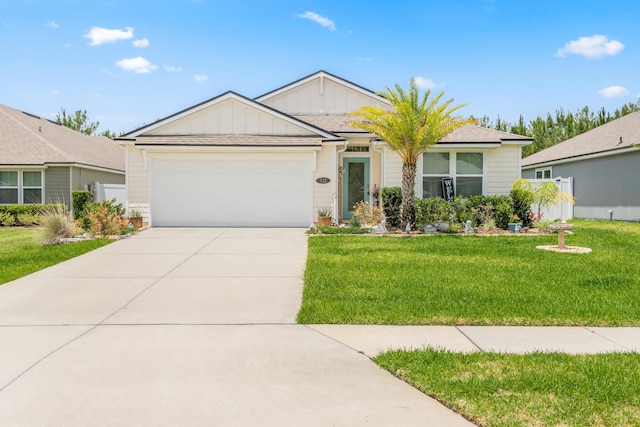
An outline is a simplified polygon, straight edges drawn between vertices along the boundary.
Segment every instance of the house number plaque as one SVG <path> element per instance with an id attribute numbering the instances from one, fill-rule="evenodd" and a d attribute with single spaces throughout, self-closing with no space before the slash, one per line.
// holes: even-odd
<path id="1" fill-rule="evenodd" d="M 326 177 L 320 177 L 316 179 L 316 182 L 320 184 L 327 184 L 331 182 L 330 178 Z"/>

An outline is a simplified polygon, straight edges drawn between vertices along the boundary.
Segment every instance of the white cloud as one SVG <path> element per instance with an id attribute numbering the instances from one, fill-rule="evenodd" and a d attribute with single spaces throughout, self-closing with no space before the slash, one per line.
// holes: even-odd
<path id="1" fill-rule="evenodd" d="M 182 68 L 180 67 L 176 67 L 165 65 L 164 64 L 164 69 L 169 72 L 175 72 L 177 73 L 182 71 Z"/>
<path id="2" fill-rule="evenodd" d="M 55 21 L 51 21 L 45 24 L 45 25 L 52 28 L 56 29 L 60 27 L 59 26 Z"/>
<path id="3" fill-rule="evenodd" d="M 336 31 L 337 29 L 334 22 L 328 18 L 319 15 L 313 12 L 308 11 L 303 14 L 296 14 L 297 17 L 305 19 L 309 19 L 327 28 L 331 31 Z"/>
<path id="4" fill-rule="evenodd" d="M 142 57 L 138 57 L 134 58 L 127 58 L 120 60 L 115 64 L 126 71 L 131 71 L 138 74 L 144 74 L 149 73 L 158 69 L 158 67 L 150 62 L 146 59 Z"/>
<path id="5" fill-rule="evenodd" d="M 617 54 L 623 50 L 624 46 L 621 42 L 614 40 L 609 41 L 607 37 L 603 35 L 594 35 L 590 37 L 581 37 L 577 40 L 570 41 L 570 42 L 556 52 L 555 56 L 559 57 L 563 57 L 567 54 L 572 54 L 581 55 L 587 58 L 599 58 L 605 56 L 612 56 Z"/>
<path id="6" fill-rule="evenodd" d="M 372 57 L 356 57 L 356 60 L 360 61 L 371 62 L 375 59 Z"/>
<path id="7" fill-rule="evenodd" d="M 126 27 L 125 31 L 117 29 L 107 29 L 93 26 L 89 31 L 89 32 L 83 36 L 91 40 L 89 44 L 90 46 L 94 46 L 107 43 L 112 43 L 121 40 L 125 40 L 133 38 L 133 33 L 134 29 L 130 27 Z"/>
<path id="8" fill-rule="evenodd" d="M 415 82 L 419 88 L 426 89 L 433 89 L 439 86 L 441 86 L 429 79 L 426 79 L 422 77 L 419 76 L 414 78 Z"/>
<path id="9" fill-rule="evenodd" d="M 621 86 L 610 86 L 599 91 L 598 93 L 603 96 L 606 97 L 610 98 L 615 97 L 623 97 L 629 95 L 629 91 L 625 88 Z"/>
<path id="10" fill-rule="evenodd" d="M 198 74 L 194 75 L 194 80 L 198 83 L 202 83 L 208 80 L 208 76 L 201 74 Z"/>
<path id="11" fill-rule="evenodd" d="M 68 42 L 64 44 L 63 47 L 63 48 L 67 49 L 72 47 L 72 44 Z"/>
<path id="12" fill-rule="evenodd" d="M 149 46 L 150 43 L 148 39 L 146 38 L 142 38 L 144 39 L 134 40 L 132 43 L 134 47 L 142 48 L 145 47 Z"/>

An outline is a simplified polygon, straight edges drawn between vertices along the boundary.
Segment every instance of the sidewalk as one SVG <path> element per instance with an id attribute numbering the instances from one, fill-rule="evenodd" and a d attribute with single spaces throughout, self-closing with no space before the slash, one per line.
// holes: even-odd
<path id="1" fill-rule="evenodd" d="M 391 326 L 369 325 L 308 325 L 312 329 L 370 357 L 391 349 L 420 349 L 426 347 L 440 348 L 458 352 L 489 351 L 511 353 L 526 353 L 538 351 L 580 354 L 640 351 L 640 327 L 538 327 L 494 326 Z"/>

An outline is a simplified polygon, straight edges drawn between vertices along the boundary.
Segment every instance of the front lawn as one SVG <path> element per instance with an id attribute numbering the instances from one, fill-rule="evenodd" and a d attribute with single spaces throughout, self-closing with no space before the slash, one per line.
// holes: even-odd
<path id="1" fill-rule="evenodd" d="M 37 238 L 39 230 L 35 228 L 13 227 L 1 227 L 0 232 L 0 285 L 85 253 L 110 243 L 110 239 L 96 239 L 51 246 L 43 246 L 39 244 Z"/>
<path id="2" fill-rule="evenodd" d="M 567 245 L 592 248 L 592 254 L 565 254 L 537 250 L 536 245 L 553 245 L 558 241 L 555 235 L 529 236 L 468 236 L 444 235 L 413 237 L 327 236 L 310 238 L 302 306 L 298 316 L 299 323 L 498 325 L 552 325 L 639 326 L 640 319 L 640 224 L 619 222 L 575 220 L 574 235 L 567 236 Z"/>
<path id="3" fill-rule="evenodd" d="M 595 355 L 571 355 L 555 353 L 535 353 L 524 355 L 485 353 L 462 354 L 430 349 L 418 351 L 393 351 L 379 355 L 374 360 L 381 366 L 480 426 L 640 426 L 640 355 L 636 353 L 618 353 Z"/>

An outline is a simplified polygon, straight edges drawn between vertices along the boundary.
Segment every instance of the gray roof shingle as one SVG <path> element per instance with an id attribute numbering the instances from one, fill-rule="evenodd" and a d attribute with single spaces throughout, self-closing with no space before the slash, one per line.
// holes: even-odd
<path id="1" fill-rule="evenodd" d="M 640 111 L 624 116 L 567 140 L 531 155 L 522 160 L 522 167 L 588 155 L 609 152 L 630 147 L 640 144 Z"/>
<path id="2" fill-rule="evenodd" d="M 43 165 L 51 163 L 74 163 L 121 171 L 125 171 L 125 153 L 123 148 L 111 140 L 105 137 L 87 136 L 66 127 L 50 121 L 0 104 L 0 165 Z"/>

